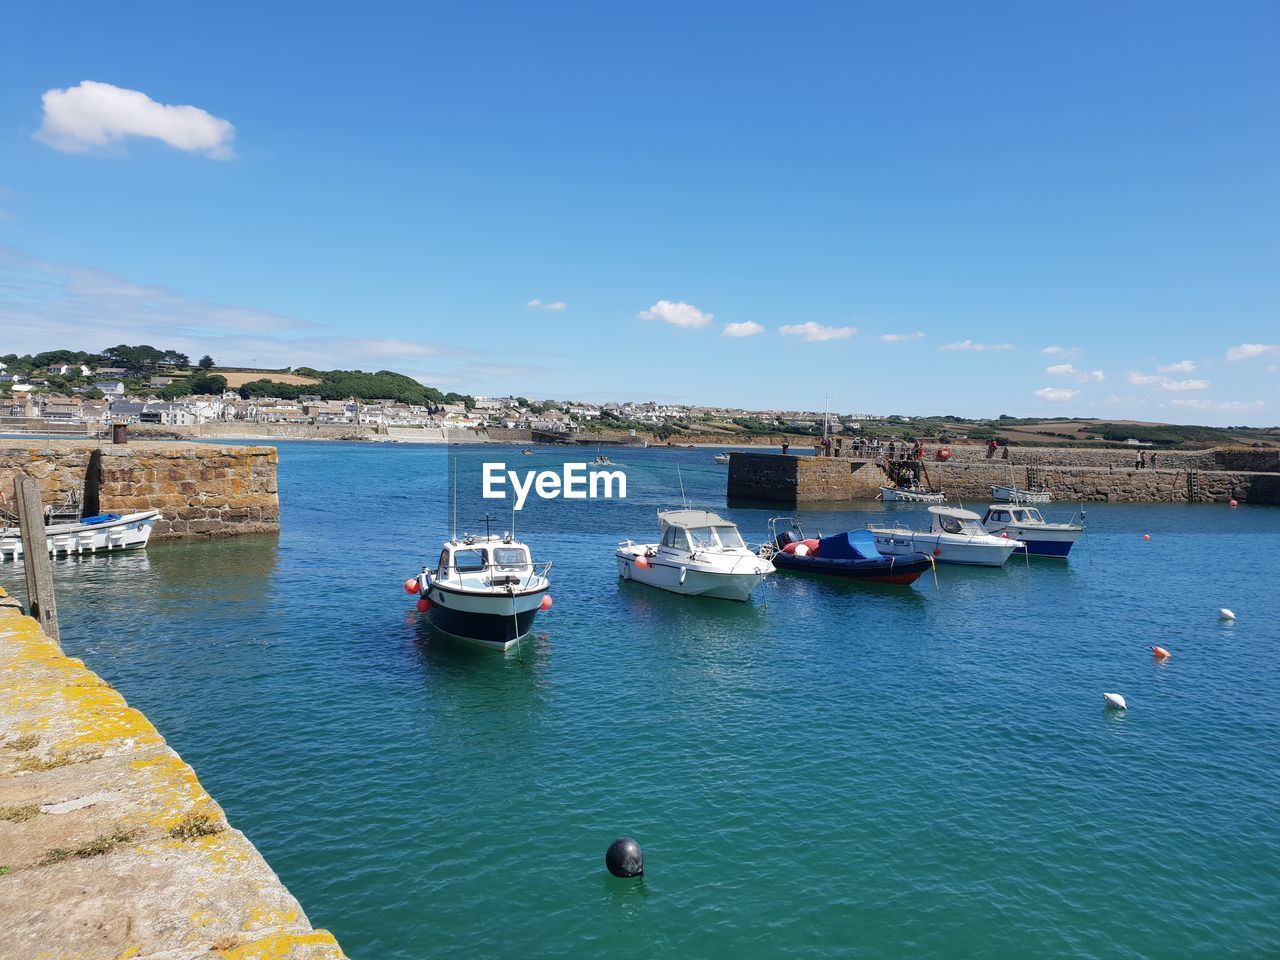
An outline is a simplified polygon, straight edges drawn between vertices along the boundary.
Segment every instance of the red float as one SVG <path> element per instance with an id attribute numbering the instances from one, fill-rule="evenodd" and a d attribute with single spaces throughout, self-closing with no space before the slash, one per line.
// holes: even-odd
<path id="1" fill-rule="evenodd" d="M 420 584 L 417 578 L 412 578 L 405 581 L 404 588 L 407 594 L 417 594 L 420 589 Z"/>
<path id="2" fill-rule="evenodd" d="M 639 555 L 635 561 L 637 568 L 642 569 L 647 569 L 650 565 L 648 558 L 644 555 Z"/>
<path id="3" fill-rule="evenodd" d="M 553 605 L 552 597 L 548 594 L 544 594 L 541 600 L 539 607 L 540 611 L 549 611 Z"/>
<path id="4" fill-rule="evenodd" d="M 1168 650 L 1160 646 L 1153 646 L 1152 649 L 1154 658 L 1161 661 L 1169 659 L 1171 655 Z"/>
<path id="5" fill-rule="evenodd" d="M 423 613 L 428 612 L 432 605 L 430 598 L 423 597 L 416 601 L 416 608 L 418 612 Z"/>
<path id="6" fill-rule="evenodd" d="M 938 449 L 937 456 L 939 461 L 948 461 L 952 455 L 951 449 L 947 446 L 943 446 Z"/>

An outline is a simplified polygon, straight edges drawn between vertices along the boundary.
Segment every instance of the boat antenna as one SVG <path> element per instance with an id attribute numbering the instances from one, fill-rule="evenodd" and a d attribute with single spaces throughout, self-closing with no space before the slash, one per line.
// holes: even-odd
<path id="1" fill-rule="evenodd" d="M 681 492 L 682 501 L 685 509 L 689 509 L 690 508 L 688 499 L 685 493 L 680 465 L 677 465 L 677 471 L 679 484 Z"/>
<path id="2" fill-rule="evenodd" d="M 823 437 L 824 441 L 828 439 L 828 430 L 829 418 L 828 414 L 830 397 L 828 393 L 824 397 L 824 418 Z"/>
<path id="3" fill-rule="evenodd" d="M 455 453 L 453 466 L 452 505 L 452 539 L 457 541 L 457 462 Z"/>
<path id="4" fill-rule="evenodd" d="M 484 520 L 486 524 L 486 539 L 491 538 L 491 521 L 492 519 L 490 514 L 486 513 Z"/>

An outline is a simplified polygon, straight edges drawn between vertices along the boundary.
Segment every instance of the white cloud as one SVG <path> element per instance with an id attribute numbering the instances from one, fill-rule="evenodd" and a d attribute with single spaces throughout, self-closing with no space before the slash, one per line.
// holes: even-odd
<path id="1" fill-rule="evenodd" d="M 567 304 L 562 301 L 545 302 L 536 298 L 529 301 L 527 306 L 531 308 L 553 311 L 560 311 L 566 309 Z"/>
<path id="2" fill-rule="evenodd" d="M 1167 378 L 1156 375 L 1146 375 L 1136 371 L 1130 371 L 1127 376 L 1128 382 L 1132 384 L 1141 386 L 1148 385 L 1156 385 L 1164 382 Z"/>
<path id="3" fill-rule="evenodd" d="M 84 81 L 77 86 L 62 90 L 52 89 L 43 94 L 43 124 L 34 137 L 55 149 L 67 152 L 83 152 L 131 137 L 158 139 L 179 150 L 203 154 L 214 159 L 230 159 L 233 155 L 234 128 L 231 123 L 194 106 L 176 106 L 157 103 L 143 93 L 95 81 Z"/>
<path id="4" fill-rule="evenodd" d="M 1185 374 L 1193 372 L 1197 368 L 1197 364 L 1191 360 L 1183 360 L 1168 365 L 1156 367 L 1160 373 L 1171 374 Z"/>
<path id="5" fill-rule="evenodd" d="M 1061 388 L 1048 387 L 1035 390 L 1034 395 L 1039 398 L 1054 403 L 1063 403 L 1068 402 L 1078 396 L 1080 391 L 1068 388 Z"/>
<path id="6" fill-rule="evenodd" d="M 1204 410 L 1231 411 L 1242 411 L 1261 408 L 1265 406 L 1264 402 L 1260 400 L 1249 403 L 1241 401 L 1210 401 L 1197 398 L 1176 398 L 1170 401 L 1175 406 L 1185 408 Z"/>
<path id="7" fill-rule="evenodd" d="M 700 310 L 692 305 L 684 302 L 675 302 L 663 299 L 657 302 L 650 308 L 639 313 L 637 318 L 645 320 L 657 320 L 677 326 L 692 328 L 700 328 L 712 322 L 715 315 Z"/>
<path id="8" fill-rule="evenodd" d="M 891 343 L 913 341 L 923 339 L 926 335 L 922 332 L 915 332 L 907 334 L 884 334 L 879 337 L 880 342 Z"/>
<path id="9" fill-rule="evenodd" d="M 1160 385 L 1162 390 L 1174 392 L 1191 391 L 1198 391 L 1208 389 L 1211 385 L 1210 381 L 1202 379 L 1191 379 L 1179 381 L 1164 379 Z"/>
<path id="10" fill-rule="evenodd" d="M 1201 379 L 1190 379 L 1177 381 L 1161 374 L 1155 375 L 1144 374 L 1136 371 L 1130 371 L 1126 377 L 1131 384 L 1142 386 L 1159 386 L 1162 390 L 1172 392 L 1195 391 L 1208 389 L 1211 385 L 1210 381 Z"/>
<path id="11" fill-rule="evenodd" d="M 1280 353 L 1280 344 L 1266 344 L 1246 343 L 1227 349 L 1227 359 L 1231 362 L 1255 358 L 1267 354 Z"/>
<path id="12" fill-rule="evenodd" d="M 725 336 L 739 338 L 752 336 L 763 332 L 764 328 L 761 324 L 751 321 L 726 324 L 721 334 Z"/>
<path id="13" fill-rule="evenodd" d="M 1077 370 L 1071 363 L 1066 363 L 1048 366 L 1044 373 L 1055 376 L 1066 376 L 1071 377 L 1083 383 L 1092 381 L 1101 383 L 1105 378 L 1105 374 L 1102 370 L 1087 371 Z"/>
<path id="14" fill-rule="evenodd" d="M 834 327 L 822 325 L 810 321 L 802 324 L 782 326 L 779 331 L 783 336 L 800 336 L 810 342 L 815 342 L 845 339 L 853 336 L 857 333 L 857 329 L 853 327 Z"/>
<path id="15" fill-rule="evenodd" d="M 1059 345 L 1053 345 L 1042 348 L 1041 353 L 1048 355 L 1056 355 L 1066 357 L 1076 357 L 1080 352 L 1079 348 L 1075 347 L 1066 347 Z"/>
<path id="16" fill-rule="evenodd" d="M 990 344 L 976 343 L 970 340 L 966 340 L 943 345 L 938 349 L 952 351 L 1003 351 L 1015 349 L 1015 345 L 1008 343 Z"/>

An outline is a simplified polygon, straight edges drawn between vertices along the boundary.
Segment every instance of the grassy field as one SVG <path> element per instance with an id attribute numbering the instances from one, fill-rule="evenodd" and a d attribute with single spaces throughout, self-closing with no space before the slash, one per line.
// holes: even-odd
<path id="1" fill-rule="evenodd" d="M 248 382 L 265 379 L 290 385 L 301 386 L 320 384 L 320 380 L 316 378 L 291 374 L 276 373 L 267 371 L 226 371 L 216 368 L 213 372 L 226 378 L 229 389 L 236 389 Z"/>

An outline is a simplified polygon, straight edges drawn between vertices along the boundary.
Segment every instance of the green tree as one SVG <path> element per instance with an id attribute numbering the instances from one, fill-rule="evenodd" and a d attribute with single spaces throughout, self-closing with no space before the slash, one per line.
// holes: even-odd
<path id="1" fill-rule="evenodd" d="M 199 368 L 207 372 L 214 367 L 214 359 L 209 355 L 207 354 L 202 356 L 199 362 Z"/>

